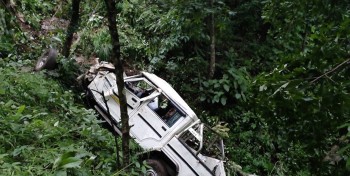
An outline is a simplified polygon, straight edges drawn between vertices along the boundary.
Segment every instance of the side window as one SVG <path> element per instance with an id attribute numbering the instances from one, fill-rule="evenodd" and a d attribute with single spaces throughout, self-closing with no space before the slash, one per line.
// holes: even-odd
<path id="1" fill-rule="evenodd" d="M 161 95 L 155 98 L 148 103 L 148 107 L 154 111 L 169 127 L 173 126 L 181 117 L 185 117 L 185 115 L 174 106 L 172 102 L 163 95 L 161 93 Z"/>
<path id="2" fill-rule="evenodd" d="M 155 89 L 146 82 L 147 81 L 142 80 L 138 80 L 136 81 L 130 81 L 125 83 L 126 88 L 132 92 L 135 95 L 140 98 L 142 98 L 150 95 Z"/>

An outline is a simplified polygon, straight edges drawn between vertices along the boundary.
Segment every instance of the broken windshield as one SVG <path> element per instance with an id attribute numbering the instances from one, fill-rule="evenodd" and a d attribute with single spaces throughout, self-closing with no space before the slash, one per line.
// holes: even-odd
<path id="1" fill-rule="evenodd" d="M 200 154 L 204 156 L 210 157 L 222 160 L 224 159 L 224 147 L 222 138 L 215 132 L 209 127 L 204 125 L 205 124 L 198 123 L 187 130 L 180 135 L 180 140 L 196 155 Z"/>

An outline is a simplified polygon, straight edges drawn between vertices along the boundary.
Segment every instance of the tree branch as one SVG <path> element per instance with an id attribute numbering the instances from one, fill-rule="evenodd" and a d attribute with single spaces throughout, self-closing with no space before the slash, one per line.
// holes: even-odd
<path id="1" fill-rule="evenodd" d="M 333 72 L 340 68 L 342 66 L 346 64 L 350 64 L 350 58 L 346 60 L 338 65 L 332 69 L 328 71 L 320 76 L 316 78 L 312 81 L 311 80 L 310 84 L 316 83 L 315 82 L 325 76 L 329 78 L 328 75 L 328 74 Z"/>

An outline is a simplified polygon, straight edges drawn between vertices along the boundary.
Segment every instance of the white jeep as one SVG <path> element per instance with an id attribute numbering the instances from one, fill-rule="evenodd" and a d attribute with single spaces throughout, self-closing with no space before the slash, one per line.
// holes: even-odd
<path id="1" fill-rule="evenodd" d="M 204 176 L 208 175 L 225 176 L 224 161 L 224 147 L 222 138 L 216 133 L 201 122 L 193 111 L 171 86 L 164 80 L 153 74 L 142 71 L 140 75 L 128 76 L 124 75 L 125 88 L 128 110 L 130 130 L 130 135 L 147 153 L 146 160 L 151 169 L 147 170 L 146 175 L 158 175 L 163 176 L 167 175 L 194 176 Z M 121 121 L 119 103 L 119 95 L 116 83 L 116 77 L 113 71 L 115 67 L 108 63 L 102 62 L 91 67 L 85 78 L 88 82 L 88 94 L 95 103 L 94 107 L 115 132 L 121 135 L 120 127 Z"/>

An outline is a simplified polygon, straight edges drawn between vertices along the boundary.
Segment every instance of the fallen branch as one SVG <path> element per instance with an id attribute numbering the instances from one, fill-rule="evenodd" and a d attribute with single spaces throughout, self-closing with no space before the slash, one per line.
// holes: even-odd
<path id="1" fill-rule="evenodd" d="M 334 68 L 329 71 L 328 71 L 320 76 L 319 76 L 309 83 L 311 84 L 315 83 L 315 82 L 325 76 L 329 78 L 328 75 L 328 74 L 333 72 L 335 71 L 343 65 L 348 64 L 350 64 L 350 58 L 346 60 L 338 65 Z M 331 80 L 334 82 L 332 79 Z"/>

